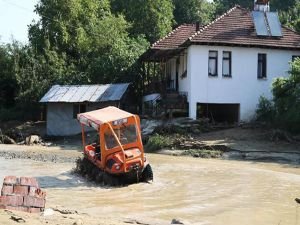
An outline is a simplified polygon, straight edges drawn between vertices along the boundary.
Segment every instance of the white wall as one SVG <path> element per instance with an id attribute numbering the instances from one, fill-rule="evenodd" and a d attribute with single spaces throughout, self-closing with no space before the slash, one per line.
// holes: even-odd
<path id="1" fill-rule="evenodd" d="M 187 76 L 186 81 L 183 86 L 188 89 L 189 111 L 191 118 L 196 118 L 196 103 L 240 103 L 240 120 L 247 121 L 252 119 L 255 113 L 259 97 L 263 95 L 268 98 L 272 98 L 271 89 L 272 80 L 276 77 L 288 75 L 289 65 L 293 55 L 300 55 L 300 51 L 277 50 L 253 48 L 230 47 L 214 46 L 207 46 L 193 45 L 188 48 L 188 55 Z M 208 77 L 208 56 L 209 50 L 218 50 L 218 77 Z M 232 78 L 222 77 L 222 55 L 223 51 L 232 51 Z M 258 53 L 267 53 L 267 79 L 257 79 L 257 63 Z"/>
<path id="2" fill-rule="evenodd" d="M 70 104 L 64 103 L 48 103 L 47 110 L 47 135 L 54 136 L 64 136 L 73 135 L 77 134 L 81 132 L 81 128 L 79 123 L 76 118 L 75 120 L 73 117 L 73 104 L 69 103 Z"/>

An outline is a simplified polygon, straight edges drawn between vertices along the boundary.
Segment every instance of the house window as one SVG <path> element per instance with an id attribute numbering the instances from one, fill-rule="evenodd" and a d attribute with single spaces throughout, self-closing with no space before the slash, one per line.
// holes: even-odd
<path id="1" fill-rule="evenodd" d="M 258 79 L 262 79 L 267 77 L 267 67 L 266 69 L 267 61 L 267 55 L 265 54 L 259 53 L 258 56 L 258 66 L 257 77 Z"/>
<path id="2" fill-rule="evenodd" d="M 231 52 L 227 51 L 223 51 L 223 60 L 222 69 L 223 67 L 222 75 L 225 77 L 231 77 Z"/>
<path id="3" fill-rule="evenodd" d="M 208 68 L 208 75 L 211 76 L 217 76 L 218 74 L 217 68 L 218 62 L 218 52 L 216 51 L 209 51 L 209 55 Z"/>
<path id="4" fill-rule="evenodd" d="M 300 58 L 300 56 L 298 55 L 293 55 L 292 58 L 292 62 L 293 62 L 298 58 Z"/>
<path id="5" fill-rule="evenodd" d="M 86 105 L 84 104 L 74 104 L 73 107 L 73 118 L 75 119 L 77 118 L 77 114 L 86 112 Z"/>

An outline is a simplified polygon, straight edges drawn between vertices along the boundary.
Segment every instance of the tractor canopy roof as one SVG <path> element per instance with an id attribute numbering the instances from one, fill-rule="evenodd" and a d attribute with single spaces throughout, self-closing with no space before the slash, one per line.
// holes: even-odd
<path id="1" fill-rule="evenodd" d="M 78 121 L 82 124 L 92 127 L 97 130 L 98 130 L 100 125 L 106 123 L 114 121 L 118 121 L 135 115 L 132 114 L 127 112 L 116 107 L 115 107 L 110 106 L 105 108 L 88 112 L 79 114 L 77 116 Z"/>

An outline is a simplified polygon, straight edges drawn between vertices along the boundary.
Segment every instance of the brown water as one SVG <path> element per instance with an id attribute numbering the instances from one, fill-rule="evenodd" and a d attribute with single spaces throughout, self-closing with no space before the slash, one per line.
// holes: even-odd
<path id="1" fill-rule="evenodd" d="M 110 188 L 98 187 L 85 182 L 80 178 L 69 174 L 72 164 L 60 164 L 36 162 L 27 160 L 5 160 L 0 157 L 0 181 L 5 175 L 30 176 L 36 176 L 43 188 L 47 190 L 47 207 L 60 206 L 86 213 L 95 218 L 99 217 L 130 218 L 151 221 L 155 224 L 169 223 L 174 218 L 193 224 L 201 224 L 260 225 L 281 225 L 285 224 L 290 225 L 300 224 L 300 212 L 294 200 L 295 197 L 300 197 L 300 170 L 294 166 L 274 163 L 256 163 L 236 161 L 198 159 L 185 157 L 175 157 L 160 155 L 148 155 L 154 171 L 154 182 L 150 184 L 140 183 L 121 188 Z"/>

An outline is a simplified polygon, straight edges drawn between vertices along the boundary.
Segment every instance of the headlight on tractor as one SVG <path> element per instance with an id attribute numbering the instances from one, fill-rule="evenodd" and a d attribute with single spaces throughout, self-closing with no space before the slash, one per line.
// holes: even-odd
<path id="1" fill-rule="evenodd" d="M 117 164 L 114 164 L 116 170 L 120 170 L 120 164 L 116 163 Z"/>

